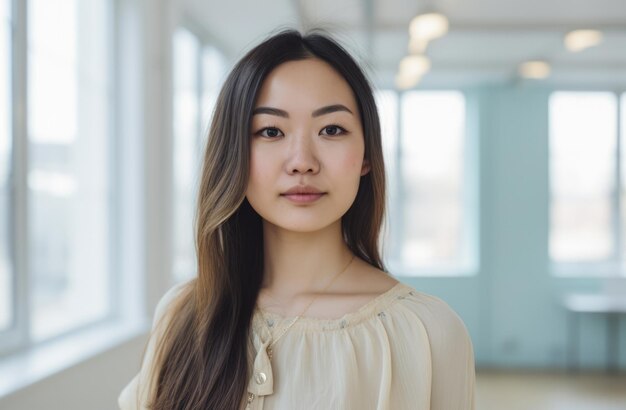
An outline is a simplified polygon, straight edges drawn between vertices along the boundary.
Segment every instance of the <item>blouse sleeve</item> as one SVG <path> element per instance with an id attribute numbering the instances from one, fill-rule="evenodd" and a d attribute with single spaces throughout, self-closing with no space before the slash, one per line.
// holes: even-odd
<path id="1" fill-rule="evenodd" d="M 422 316 L 430 340 L 432 364 L 431 410 L 475 410 L 475 368 L 473 346 L 468 332 L 464 324 L 455 311 L 441 299 L 431 296 L 432 300 L 428 313 Z"/>
<path id="2" fill-rule="evenodd" d="M 156 343 L 160 335 L 156 334 L 157 330 L 157 326 L 166 312 L 169 305 L 177 295 L 186 282 L 182 282 L 175 285 L 166 292 L 161 298 L 156 306 L 149 338 L 141 366 L 139 371 L 123 389 L 118 397 L 118 406 L 120 410 L 142 410 L 146 409 L 147 393 L 147 384 L 152 371 L 152 363 L 155 352 Z M 165 328 L 164 324 L 158 327 L 159 332 Z"/>

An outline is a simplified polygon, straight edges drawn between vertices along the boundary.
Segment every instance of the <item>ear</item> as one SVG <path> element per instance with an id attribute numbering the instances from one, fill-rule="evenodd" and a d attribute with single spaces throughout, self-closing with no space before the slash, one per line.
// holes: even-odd
<path id="1" fill-rule="evenodd" d="M 371 167 L 369 161 L 366 159 L 364 159 L 361 172 L 361 176 L 363 176 L 367 174 L 370 171 Z"/>

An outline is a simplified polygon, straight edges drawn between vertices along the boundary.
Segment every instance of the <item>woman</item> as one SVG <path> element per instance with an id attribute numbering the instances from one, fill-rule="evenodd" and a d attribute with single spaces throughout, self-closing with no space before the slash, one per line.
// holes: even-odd
<path id="1" fill-rule="evenodd" d="M 474 361 L 471 341 L 463 322 L 445 302 L 395 280 L 385 271 L 377 245 L 384 214 L 385 178 L 379 120 L 371 88 L 361 69 L 343 48 L 326 35 L 314 31 L 304 36 L 293 30 L 283 30 L 251 50 L 236 65 L 225 82 L 217 102 L 205 154 L 195 222 L 198 263 L 198 277 L 175 286 L 164 295 L 156 309 L 153 328 L 140 371 L 119 395 L 119 408 L 124 409 L 474 409 Z"/>

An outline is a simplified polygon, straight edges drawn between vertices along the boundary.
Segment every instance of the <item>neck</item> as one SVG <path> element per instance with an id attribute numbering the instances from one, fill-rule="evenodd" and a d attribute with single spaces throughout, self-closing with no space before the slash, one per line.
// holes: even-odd
<path id="1" fill-rule="evenodd" d="M 322 291 L 338 274 L 345 274 L 349 267 L 345 270 L 353 255 L 343 240 L 341 229 L 341 220 L 321 230 L 313 232 L 300 232 L 288 231 L 264 221 L 263 231 L 264 241 L 264 277 L 262 289 L 278 299 L 284 301 L 290 301 L 300 296 L 308 295 Z"/>

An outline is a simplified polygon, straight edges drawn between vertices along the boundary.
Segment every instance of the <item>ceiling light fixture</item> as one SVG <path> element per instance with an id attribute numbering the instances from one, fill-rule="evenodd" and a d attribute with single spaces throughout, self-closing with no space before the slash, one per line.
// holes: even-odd
<path id="1" fill-rule="evenodd" d="M 522 63 L 519 67 L 518 72 L 522 77 L 532 79 L 541 79 L 545 78 L 549 75 L 551 70 L 550 66 L 547 62 L 543 61 L 536 60 L 534 61 L 529 61 Z"/>
<path id="2" fill-rule="evenodd" d="M 574 52 L 578 52 L 590 47 L 594 46 L 598 44 L 603 40 L 603 36 L 602 32 L 595 30 L 575 30 L 566 34 L 564 38 L 564 43 L 566 48 L 570 51 Z"/>
<path id="3" fill-rule="evenodd" d="M 430 61 L 425 55 L 409 55 L 402 59 L 399 66 L 399 71 L 396 75 L 395 80 L 396 86 L 401 89 L 405 89 L 413 87 L 420 81 L 422 77 L 430 68 Z"/>
<path id="4" fill-rule="evenodd" d="M 429 70 L 431 65 L 429 60 L 426 56 L 422 55 L 415 54 L 404 57 L 400 62 L 400 67 L 399 65 L 400 72 L 409 76 L 421 76 Z"/>
<path id="5" fill-rule="evenodd" d="M 430 41 L 446 34 L 449 26 L 447 18 L 442 14 L 434 11 L 431 7 L 427 12 L 417 15 L 410 21 L 409 28 L 410 39 L 408 47 L 408 51 L 409 55 L 403 58 L 400 62 L 398 72 L 395 77 L 396 86 L 401 89 L 406 89 L 415 86 L 421 79 L 424 74 L 430 70 L 431 65 L 430 61 L 424 54 Z"/>
<path id="6" fill-rule="evenodd" d="M 432 12 L 418 15 L 411 20 L 409 27 L 409 32 L 412 39 L 422 39 L 428 41 L 442 36 L 448 32 L 449 23 L 447 18 L 442 13 Z"/>

